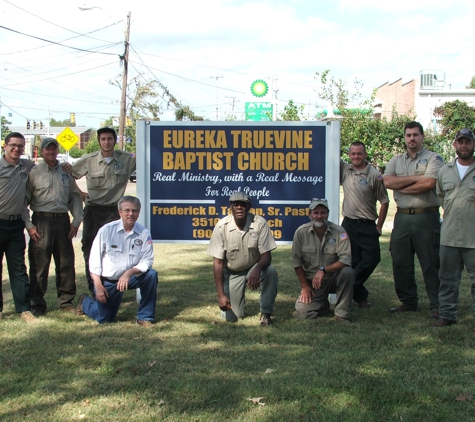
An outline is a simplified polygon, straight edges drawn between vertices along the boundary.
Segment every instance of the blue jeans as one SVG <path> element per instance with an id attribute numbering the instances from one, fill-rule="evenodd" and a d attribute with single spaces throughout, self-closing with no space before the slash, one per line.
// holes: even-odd
<path id="1" fill-rule="evenodd" d="M 141 298 L 137 315 L 138 320 L 154 321 L 155 317 L 155 312 L 157 293 L 158 276 L 155 270 L 151 269 L 139 276 L 131 276 L 127 289 L 135 289 L 140 288 L 141 294 Z M 116 317 L 123 295 L 117 288 L 117 283 L 113 283 L 105 280 L 103 284 L 109 296 L 105 304 L 87 297 L 83 300 L 82 309 L 86 315 L 94 319 L 101 324 L 106 323 L 115 322 Z"/>

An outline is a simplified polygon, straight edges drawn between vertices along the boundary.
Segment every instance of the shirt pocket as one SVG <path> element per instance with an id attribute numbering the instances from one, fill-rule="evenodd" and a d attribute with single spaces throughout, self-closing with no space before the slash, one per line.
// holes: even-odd
<path id="1" fill-rule="evenodd" d="M 332 264 L 337 261 L 338 261 L 337 249 L 337 245 L 325 245 L 324 248 L 324 266 Z"/>
<path id="2" fill-rule="evenodd" d="M 239 247 L 238 244 L 228 244 L 227 246 L 226 257 L 228 261 L 236 260 L 238 256 L 239 251 Z"/>
<path id="3" fill-rule="evenodd" d="M 114 168 L 114 173 L 116 177 L 116 181 L 118 184 L 122 184 L 127 182 L 128 178 L 127 169 L 123 163 L 119 161 L 115 163 Z"/>
<path id="4" fill-rule="evenodd" d="M 475 182 L 472 180 L 468 185 L 468 190 L 467 201 L 474 202 L 475 202 Z"/>
<path id="5" fill-rule="evenodd" d="M 106 248 L 106 253 L 112 263 L 120 263 L 124 261 L 124 258 L 121 247 L 116 245 L 108 245 Z"/>
<path id="6" fill-rule="evenodd" d="M 317 255 L 315 249 L 312 247 L 302 247 L 302 252 L 303 266 L 307 268 L 317 263 Z"/>
<path id="7" fill-rule="evenodd" d="M 103 187 L 104 180 L 105 180 L 103 172 L 98 172 L 94 173 L 90 173 L 90 175 L 89 179 L 92 187 L 97 189 Z"/>

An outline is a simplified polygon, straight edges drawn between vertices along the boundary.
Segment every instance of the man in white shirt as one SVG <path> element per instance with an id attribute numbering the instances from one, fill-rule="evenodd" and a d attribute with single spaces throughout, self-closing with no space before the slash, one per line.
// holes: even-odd
<path id="1" fill-rule="evenodd" d="M 131 196 L 123 196 L 118 203 L 118 208 L 120 219 L 104 225 L 99 231 L 92 245 L 89 263 L 89 267 L 94 284 L 96 302 L 86 294 L 81 295 L 76 310 L 76 315 L 86 315 L 101 323 L 114 322 L 125 290 L 141 288 L 141 299 L 137 315 L 137 324 L 144 327 L 151 327 L 155 317 L 158 278 L 157 273 L 152 267 L 154 256 L 151 236 L 148 230 L 136 222 L 139 216 L 141 205 L 138 198 Z"/>

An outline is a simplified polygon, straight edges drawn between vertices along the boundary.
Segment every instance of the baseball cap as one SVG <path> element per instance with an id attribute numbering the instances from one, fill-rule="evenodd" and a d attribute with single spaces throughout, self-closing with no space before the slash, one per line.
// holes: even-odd
<path id="1" fill-rule="evenodd" d="M 314 209 L 319 205 L 322 205 L 329 209 L 327 199 L 323 198 L 312 198 L 312 199 L 309 205 L 309 209 L 310 211 Z"/>
<path id="2" fill-rule="evenodd" d="M 473 131 L 469 129 L 465 128 L 460 130 L 456 133 L 456 134 L 454 142 L 458 141 L 461 138 L 466 138 L 470 140 L 475 142 L 475 139 Z"/>
<path id="3" fill-rule="evenodd" d="M 117 136 L 116 132 L 113 128 L 107 127 L 103 127 L 97 130 L 97 138 L 99 139 L 102 133 L 111 133 L 116 140 L 117 140 Z"/>
<path id="4" fill-rule="evenodd" d="M 251 204 L 251 199 L 249 196 L 242 192 L 236 192 L 230 196 L 229 201 L 230 203 L 239 201 L 244 202 Z"/>
<path id="5" fill-rule="evenodd" d="M 54 144 L 55 146 L 59 148 L 59 145 L 56 139 L 55 138 L 47 137 L 48 138 L 44 138 L 41 144 L 41 149 L 43 148 L 47 148 L 50 144 Z"/>

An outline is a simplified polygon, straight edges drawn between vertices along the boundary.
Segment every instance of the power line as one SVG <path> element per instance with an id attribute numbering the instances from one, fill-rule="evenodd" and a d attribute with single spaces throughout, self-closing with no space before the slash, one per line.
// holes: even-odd
<path id="1" fill-rule="evenodd" d="M 58 45 L 62 47 L 73 49 L 79 51 L 87 52 L 90 53 L 107 55 L 111 55 L 116 56 L 121 54 L 95 51 L 83 49 L 75 47 L 65 45 L 58 42 L 53 41 L 44 39 L 36 36 L 31 35 L 9 28 L 0 25 L 0 28 L 25 36 L 36 39 L 42 41 L 47 42 L 51 44 Z"/>
<path id="2" fill-rule="evenodd" d="M 73 75 L 86 72 L 88 71 L 97 69 L 103 67 L 109 66 L 113 63 L 108 63 L 100 66 L 96 66 L 93 68 L 86 69 L 81 71 L 74 72 L 67 74 L 55 76 L 57 78 L 59 78 Z M 33 83 L 40 82 L 47 80 L 51 80 L 51 78 L 46 78 L 37 80 L 31 81 L 27 82 L 29 83 Z M 16 85 L 20 85 L 26 83 L 24 82 L 17 82 L 19 83 L 9 84 L 9 86 Z M 1 86 L 0 87 L 1 88 L 7 89 Z"/>
<path id="3" fill-rule="evenodd" d="M 89 37 L 88 34 L 89 34 L 100 31 L 101 30 L 106 29 L 119 23 L 123 21 L 123 20 L 114 23 L 110 25 L 100 29 L 95 30 L 85 34 L 82 34 L 78 32 L 74 31 L 70 29 L 54 23 L 43 18 L 8 1 L 9 0 L 4 0 L 4 2 L 9 4 L 14 7 L 24 12 L 52 25 L 72 33 L 77 34 L 78 37 L 82 36 L 99 41 L 105 42 L 109 42 L 104 40 L 103 40 L 92 37 Z M 73 37 L 62 41 L 66 41 L 72 39 L 77 38 L 77 37 Z"/>

